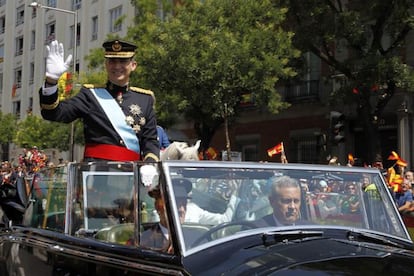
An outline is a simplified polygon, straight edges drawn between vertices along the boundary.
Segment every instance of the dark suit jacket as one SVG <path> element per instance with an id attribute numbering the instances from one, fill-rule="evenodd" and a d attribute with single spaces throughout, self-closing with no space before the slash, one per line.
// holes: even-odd
<path id="1" fill-rule="evenodd" d="M 254 222 L 254 224 L 258 227 L 279 226 L 283 226 L 283 225 L 275 220 L 273 214 L 269 214 Z"/>
<path id="2" fill-rule="evenodd" d="M 288 226 L 281 223 L 274 218 L 273 214 L 270 214 L 254 222 L 254 224 L 258 227 L 278 226 Z M 303 220 L 299 219 L 301 220 L 296 221 L 295 225 L 309 225 L 310 223 L 309 221 Z"/>
<path id="3" fill-rule="evenodd" d="M 141 235 L 140 245 L 144 247 L 147 247 L 161 249 L 167 249 L 169 245 L 169 241 L 167 240 L 163 234 L 159 223 L 156 223 L 149 229 L 143 232 Z"/>

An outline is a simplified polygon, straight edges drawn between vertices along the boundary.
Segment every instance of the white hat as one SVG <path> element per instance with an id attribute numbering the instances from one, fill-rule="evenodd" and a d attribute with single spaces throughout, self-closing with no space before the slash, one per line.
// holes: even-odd
<path id="1" fill-rule="evenodd" d="M 328 185 L 326 181 L 325 180 L 321 180 L 319 183 L 320 186 L 323 187 L 327 187 Z"/>

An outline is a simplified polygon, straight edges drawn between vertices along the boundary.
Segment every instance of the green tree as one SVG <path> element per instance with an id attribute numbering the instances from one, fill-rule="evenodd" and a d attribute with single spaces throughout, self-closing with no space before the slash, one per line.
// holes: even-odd
<path id="1" fill-rule="evenodd" d="M 342 88 L 332 92 L 332 105 L 347 103 L 354 105 L 365 134 L 365 138 L 362 142 L 366 151 L 366 156 L 360 156 L 369 164 L 373 162 L 375 157 L 382 152 L 378 132 L 378 123 L 384 114 L 384 109 L 398 90 L 413 91 L 413 70 L 405 63 L 400 50 L 404 47 L 408 32 L 412 29 L 413 17 L 410 13 L 414 1 L 410 0 L 389 1 L 375 0 L 358 1 L 292 0 L 282 1 L 288 7 L 289 28 L 296 33 L 294 44 L 304 52 L 311 52 L 316 55 L 331 68 L 332 75 L 343 76 Z M 339 49 L 348 55 L 337 55 Z"/>
<path id="2" fill-rule="evenodd" d="M 70 124 L 66 124 L 51 122 L 45 120 L 40 117 L 33 115 L 28 115 L 25 119 L 18 122 L 17 127 L 18 129 L 14 138 L 14 143 L 21 147 L 28 147 L 37 146 L 44 149 L 47 148 L 56 148 L 62 151 L 67 151 L 69 148 Z"/>
<path id="3" fill-rule="evenodd" d="M 137 56 L 138 66 L 137 74 L 133 75 L 137 82 L 152 88 L 156 94 L 158 120 L 170 124 L 177 118 L 174 114 L 184 114 L 185 118 L 194 121 L 195 131 L 202 141 L 202 148 L 207 148 L 214 133 L 223 123 L 230 123 L 240 114 L 239 104 L 245 94 L 253 95 L 256 106 L 275 113 L 288 106 L 277 91 L 275 85 L 280 79 L 289 78 L 295 75 L 295 71 L 289 66 L 291 59 L 299 56 L 299 51 L 293 48 L 291 42 L 293 34 L 282 29 L 287 9 L 281 8 L 269 0 L 258 1 L 250 0 L 207 0 L 205 1 L 187 1 L 183 4 L 173 7 L 167 5 L 166 1 L 162 1 L 165 16 L 160 18 L 160 6 L 155 5 L 153 1 L 135 1 L 140 13 L 135 26 L 129 29 L 129 36 L 139 44 Z M 227 150 L 231 148 L 227 137 L 226 142 Z"/>
<path id="4" fill-rule="evenodd" d="M 8 160 L 9 145 L 15 135 L 17 129 L 16 126 L 17 119 L 16 116 L 10 113 L 8 114 L 4 114 L 0 111 L 0 142 L 2 149 L 3 157 L 2 155 L 2 160 Z"/>

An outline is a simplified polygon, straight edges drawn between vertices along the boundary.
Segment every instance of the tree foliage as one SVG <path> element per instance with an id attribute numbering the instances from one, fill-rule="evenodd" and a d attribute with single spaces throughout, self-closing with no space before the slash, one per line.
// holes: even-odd
<path id="1" fill-rule="evenodd" d="M 290 7 L 288 15 L 291 30 L 295 32 L 295 45 L 305 52 L 310 51 L 319 57 L 326 64 L 330 66 L 332 76 L 342 76 L 342 88 L 332 92 L 332 106 L 347 103 L 356 106 L 355 113 L 359 116 L 357 121 L 362 123 L 366 136 L 363 142 L 367 150 L 362 158 L 372 164 L 376 155 L 381 154 L 381 147 L 378 137 L 378 122 L 384 114 L 384 109 L 398 90 L 412 91 L 414 86 L 413 70 L 405 62 L 401 54 L 409 31 L 413 29 L 413 17 L 410 13 L 414 1 L 410 0 L 387 1 L 375 0 L 357 1 L 293 0 L 281 1 Z"/>
<path id="2" fill-rule="evenodd" d="M 1 111 L 0 114 L 0 144 L 6 144 L 11 142 L 12 141 L 17 129 L 17 124 L 16 126 L 17 119 L 15 115 L 10 113 L 4 115 Z"/>
<path id="3" fill-rule="evenodd" d="M 291 59 L 299 56 L 299 51 L 294 49 L 291 44 L 293 33 L 284 31 L 282 27 L 287 9 L 279 7 L 269 0 L 260 1 L 248 0 L 209 0 L 205 1 L 187 1 L 183 4 L 173 7 L 167 5 L 165 0 L 163 8 L 164 16 L 160 18 L 160 6 L 156 6 L 153 1 L 135 1 L 140 12 L 135 26 L 129 30 L 129 36 L 139 44 L 137 56 L 139 65 L 135 79 L 139 82 L 155 90 L 157 101 L 157 113 L 160 121 L 171 123 L 177 118 L 173 115 L 180 113 L 195 123 L 195 130 L 202 140 L 204 148 L 207 147 L 213 134 L 225 119 L 237 118 L 242 95 L 251 93 L 254 97 L 256 105 L 276 113 L 287 106 L 274 86 L 281 79 L 294 76 L 295 72 L 289 64 Z"/>
<path id="4" fill-rule="evenodd" d="M 56 148 L 63 151 L 67 151 L 69 147 L 70 124 L 66 124 L 51 122 L 45 120 L 40 117 L 33 115 L 29 115 L 23 120 L 18 122 L 17 126 L 18 130 L 14 139 L 15 144 L 21 147 L 29 147 L 36 146 L 40 148 Z"/>
<path id="5" fill-rule="evenodd" d="M 16 123 L 17 119 L 15 115 L 10 113 L 4 115 L 1 111 L 0 113 L 0 145 L 2 150 L 2 154 L 1 159 L 3 160 L 7 160 L 8 158 L 9 144 L 13 139 L 14 136 L 16 132 Z"/>
<path id="6" fill-rule="evenodd" d="M 19 121 L 17 125 L 18 129 L 14 137 L 14 142 L 21 147 L 29 147 L 36 146 L 44 149 L 47 148 L 55 148 L 61 151 L 66 151 L 70 149 L 71 143 L 71 136 L 73 131 L 73 139 L 74 144 L 84 144 L 83 128 L 83 124 L 81 120 L 77 120 L 70 124 L 46 121 L 40 117 L 32 115 L 28 115 L 24 120 Z M 78 84 L 80 81 L 84 81 L 79 76 L 66 73 L 58 80 L 58 88 L 59 100 L 63 101 L 77 94 L 80 88 Z M 99 73 L 87 74 L 90 80 L 98 81 L 105 77 Z"/>

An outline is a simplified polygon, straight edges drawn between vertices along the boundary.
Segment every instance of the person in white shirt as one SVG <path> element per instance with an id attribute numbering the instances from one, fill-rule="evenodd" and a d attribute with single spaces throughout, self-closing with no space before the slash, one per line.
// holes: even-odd
<path id="1" fill-rule="evenodd" d="M 187 204 L 187 212 L 185 218 L 185 222 L 190 223 L 194 223 L 209 224 L 214 225 L 222 223 L 231 221 L 235 212 L 239 199 L 233 194 L 232 194 L 228 203 L 227 208 L 224 213 L 216 213 L 210 212 L 201 208 L 195 203 L 190 200 Z"/>

